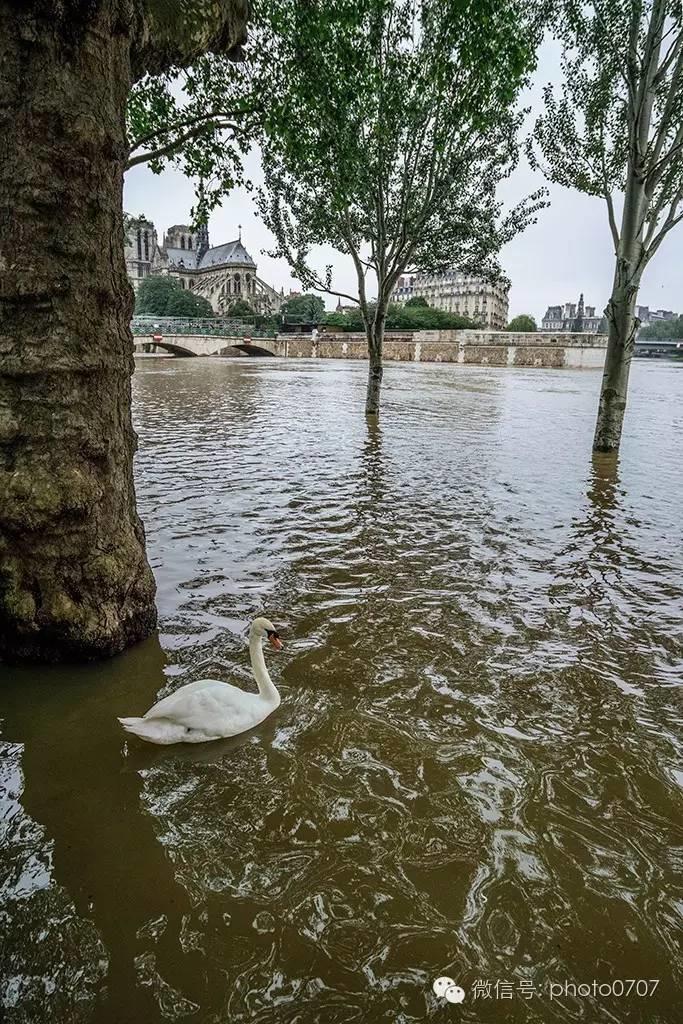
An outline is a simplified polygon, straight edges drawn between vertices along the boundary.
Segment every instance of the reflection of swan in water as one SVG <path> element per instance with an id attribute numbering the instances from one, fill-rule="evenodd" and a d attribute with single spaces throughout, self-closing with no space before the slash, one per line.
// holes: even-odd
<path id="1" fill-rule="evenodd" d="M 204 679 L 186 685 L 156 703 L 143 717 L 122 718 L 118 719 L 127 731 L 149 742 L 161 745 L 180 743 L 199 743 L 232 736 L 245 732 L 259 724 L 280 705 L 280 696 L 267 671 L 261 642 L 266 636 L 275 650 L 281 649 L 282 644 L 273 624 L 265 618 L 258 618 L 250 625 L 249 644 L 252 668 L 258 687 L 258 694 L 251 693 L 227 683 L 211 679 Z"/>

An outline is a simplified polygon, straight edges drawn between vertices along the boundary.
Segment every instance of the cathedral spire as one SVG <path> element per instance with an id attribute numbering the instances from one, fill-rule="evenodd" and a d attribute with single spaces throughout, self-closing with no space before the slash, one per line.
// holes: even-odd
<path id="1" fill-rule="evenodd" d="M 582 333 L 584 328 L 584 310 L 585 310 L 583 293 L 581 293 L 578 304 L 576 317 L 572 326 L 573 333 Z"/>
<path id="2" fill-rule="evenodd" d="M 209 248 L 209 239 L 208 224 L 204 223 L 204 224 L 199 225 L 197 232 L 197 262 L 199 263 Z"/>

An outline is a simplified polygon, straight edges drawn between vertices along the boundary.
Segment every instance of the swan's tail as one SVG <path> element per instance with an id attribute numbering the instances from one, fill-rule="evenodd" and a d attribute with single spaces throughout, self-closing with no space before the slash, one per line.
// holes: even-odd
<path id="1" fill-rule="evenodd" d="M 137 717 L 118 718 L 125 731 L 154 744 L 167 745 L 180 742 L 185 738 L 185 731 L 183 727 L 162 719 L 149 719 Z"/>

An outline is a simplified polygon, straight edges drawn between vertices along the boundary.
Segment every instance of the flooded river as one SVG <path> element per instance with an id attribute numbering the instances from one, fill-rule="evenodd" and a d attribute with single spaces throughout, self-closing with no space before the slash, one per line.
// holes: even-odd
<path id="1" fill-rule="evenodd" d="M 153 1024 L 157 1022 L 327 1024 L 475 1021 L 673 1024 L 681 1019 L 683 821 L 680 688 L 683 677 L 683 365 L 636 363 L 621 459 L 589 458 L 600 373 L 396 364 L 387 368 L 382 424 L 369 428 L 362 414 L 366 369 L 360 362 L 248 360 L 148 360 L 134 377 L 138 494 L 159 589 L 160 635 L 106 664 L 81 668 L 0 669 L 4 795 L 0 858 L 0 1003 L 9 1024 Z M 252 734 L 199 747 L 155 748 L 123 736 L 114 716 L 141 714 L 158 696 L 208 674 L 249 686 L 246 629 L 260 612 L 275 620 L 286 647 L 266 657 L 283 699 L 279 710 Z M 433 994 L 432 982 L 445 974 L 466 991 L 459 1006 Z"/>

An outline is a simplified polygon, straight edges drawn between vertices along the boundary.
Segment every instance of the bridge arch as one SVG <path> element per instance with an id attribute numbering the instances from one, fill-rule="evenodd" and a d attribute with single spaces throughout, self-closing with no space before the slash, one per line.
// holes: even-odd
<path id="1" fill-rule="evenodd" d="M 240 354 L 249 357 L 274 357 L 275 353 L 261 345 L 259 340 L 259 344 L 251 343 L 236 343 L 226 346 L 218 351 L 217 355 L 226 357 L 232 355 Z"/>
<path id="2" fill-rule="evenodd" d="M 153 344 L 158 348 L 162 348 L 170 353 L 179 357 L 192 357 L 198 354 L 191 349 L 166 338 L 161 339 L 163 340 L 154 340 Z"/>

